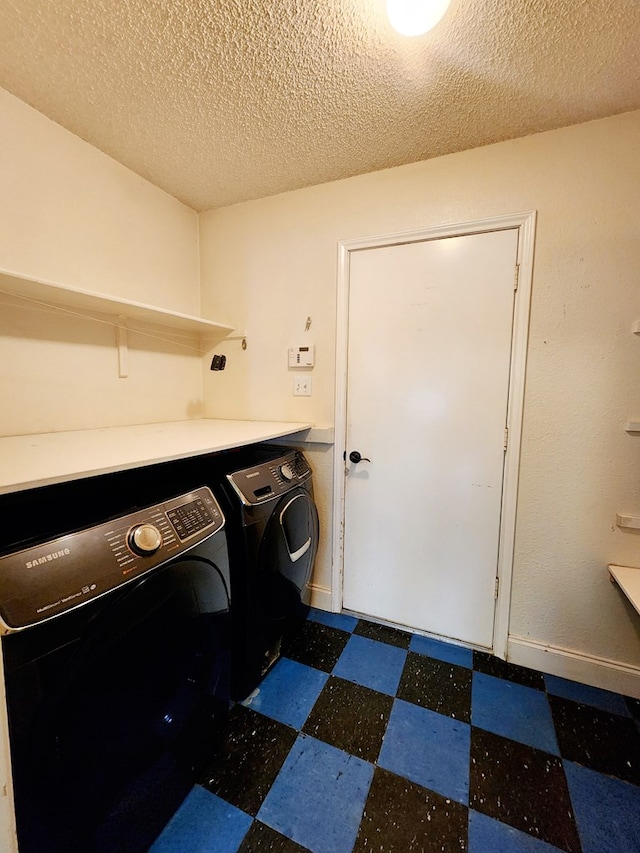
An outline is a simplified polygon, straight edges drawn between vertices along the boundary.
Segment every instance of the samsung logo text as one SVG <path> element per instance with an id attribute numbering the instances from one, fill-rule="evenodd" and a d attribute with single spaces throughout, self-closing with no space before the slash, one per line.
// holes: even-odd
<path id="1" fill-rule="evenodd" d="M 26 561 L 25 566 L 29 569 L 52 561 L 70 554 L 70 548 L 65 548 L 37 558 L 33 560 Z"/>

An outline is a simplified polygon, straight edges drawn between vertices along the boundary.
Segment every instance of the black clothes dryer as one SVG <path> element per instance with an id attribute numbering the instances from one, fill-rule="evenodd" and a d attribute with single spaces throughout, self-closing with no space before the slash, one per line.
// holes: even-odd
<path id="1" fill-rule="evenodd" d="M 18 841 L 21 853 L 136 853 L 147 851 L 213 754 L 229 704 L 230 650 L 229 572 L 223 514 L 209 487 L 200 487 L 148 507 L 113 517 L 113 509 L 132 502 L 131 494 L 115 494 L 114 486 L 135 489 L 136 475 L 132 472 L 3 496 L 0 507 L 4 522 L 0 574 L 0 612 Z M 12 531 L 29 531 L 29 541 L 15 542 L 7 554 Z"/>
<path id="2" fill-rule="evenodd" d="M 225 455 L 220 462 L 220 501 L 226 518 L 233 605 L 232 699 L 243 700 L 250 694 L 279 657 L 282 640 L 296 631 L 308 615 L 311 595 L 310 584 L 314 560 L 317 552 L 319 530 L 317 509 L 314 502 L 311 468 L 300 450 L 277 446 L 258 445 Z"/>

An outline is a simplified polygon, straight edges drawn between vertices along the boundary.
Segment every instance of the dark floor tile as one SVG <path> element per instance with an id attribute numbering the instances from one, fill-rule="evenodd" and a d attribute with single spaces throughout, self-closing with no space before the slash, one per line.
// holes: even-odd
<path id="1" fill-rule="evenodd" d="M 502 660 L 494 656 L 478 651 L 473 651 L 473 666 L 474 670 L 490 675 L 512 681 L 519 684 L 541 690 L 545 690 L 544 676 L 540 672 Z"/>
<path id="2" fill-rule="evenodd" d="M 288 726 L 241 706 L 236 706 L 230 714 L 224 744 L 218 755 L 202 775 L 201 784 L 211 792 L 253 816 L 257 814 L 260 807 L 296 739 L 296 732 Z"/>
<path id="3" fill-rule="evenodd" d="M 392 697 L 366 687 L 331 675 L 304 725 L 303 732 L 372 763 L 377 760 L 393 703 Z"/>
<path id="4" fill-rule="evenodd" d="M 398 698 L 465 722 L 470 722 L 472 678 L 472 673 L 469 669 L 434 659 L 412 652 L 408 652 L 397 693 Z"/>
<path id="5" fill-rule="evenodd" d="M 612 714 L 597 708 L 580 704 L 555 696 L 548 696 L 551 708 L 561 755 L 567 759 L 602 773 L 608 774 L 640 786 L 640 733 L 633 719 Z"/>
<path id="6" fill-rule="evenodd" d="M 360 619 L 352 633 L 402 648 L 407 650 L 411 641 L 412 634 L 395 628 Z"/>
<path id="7" fill-rule="evenodd" d="M 308 853 L 308 848 L 304 847 L 255 819 L 237 852 L 238 853 Z"/>
<path id="8" fill-rule="evenodd" d="M 471 756 L 469 802 L 470 808 L 508 824 L 534 837 L 570 853 L 580 853 L 581 848 L 565 775 L 560 758 L 474 727 L 471 736 Z"/>
<path id="9" fill-rule="evenodd" d="M 282 648 L 283 656 L 326 672 L 331 672 L 345 647 L 351 635 L 349 632 L 313 621 L 307 620 L 299 631 L 295 635 L 284 642 Z"/>
<path id="10" fill-rule="evenodd" d="M 466 807 L 383 769 L 376 767 L 353 853 L 368 853 L 380 850 L 390 853 L 451 853 L 466 850 L 468 811 Z"/>

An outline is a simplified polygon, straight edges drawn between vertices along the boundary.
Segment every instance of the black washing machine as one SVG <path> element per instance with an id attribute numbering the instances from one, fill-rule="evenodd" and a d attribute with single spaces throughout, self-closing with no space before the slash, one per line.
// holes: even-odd
<path id="1" fill-rule="evenodd" d="M 220 468 L 220 500 L 227 523 L 233 609 L 232 699 L 242 700 L 252 692 L 280 655 L 281 642 L 296 631 L 308 616 L 311 594 L 311 576 L 318 545 L 318 514 L 314 501 L 311 469 L 301 450 L 275 446 L 258 445 L 225 455 L 218 464 Z"/>
<path id="2" fill-rule="evenodd" d="M 138 476 L 147 497 L 144 475 L 131 472 L 8 495 L 0 498 L 0 515 L 3 520 L 0 565 L 0 614 L 18 838 L 20 853 L 141 853 L 149 848 L 215 751 L 229 704 L 230 652 L 229 570 L 223 514 L 209 487 L 199 487 L 116 516 L 113 508 L 131 504 Z M 161 492 L 170 492 L 164 469 Z M 14 536 L 28 533 L 19 544 Z M 156 479 L 147 473 L 147 485 Z"/>

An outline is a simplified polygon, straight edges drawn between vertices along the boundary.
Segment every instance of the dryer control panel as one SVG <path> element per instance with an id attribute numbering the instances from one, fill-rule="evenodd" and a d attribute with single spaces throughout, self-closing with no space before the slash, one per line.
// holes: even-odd
<path id="1" fill-rule="evenodd" d="M 309 464 L 300 450 L 288 452 L 279 458 L 245 469 L 227 475 L 227 479 L 242 502 L 245 506 L 256 505 L 277 497 L 308 480 L 312 473 Z"/>
<path id="2" fill-rule="evenodd" d="M 58 615 L 112 590 L 124 583 L 160 566 L 205 540 L 223 527 L 224 517 L 209 487 L 200 488 L 164 502 L 5 556 L 0 558 L 0 628 L 4 633 L 25 628 Z"/>

